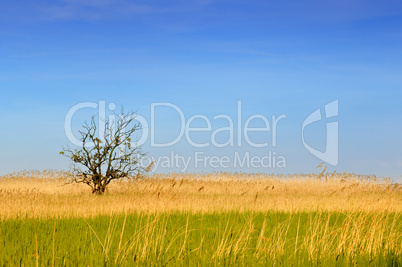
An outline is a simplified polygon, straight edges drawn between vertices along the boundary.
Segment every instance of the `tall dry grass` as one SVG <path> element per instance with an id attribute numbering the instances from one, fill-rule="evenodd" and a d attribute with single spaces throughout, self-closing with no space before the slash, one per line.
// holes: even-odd
<path id="1" fill-rule="evenodd" d="M 402 189 L 398 184 L 393 184 L 386 180 L 381 180 L 374 176 L 361 176 L 349 174 L 332 173 L 287 175 L 276 175 L 225 173 L 203 174 L 155 174 L 136 181 L 121 180 L 110 185 L 107 192 L 104 196 L 98 196 L 92 195 L 89 187 L 83 184 L 65 184 L 68 177 L 65 173 L 52 171 L 37 172 L 33 171 L 12 174 L 0 177 L 0 218 L 4 220 L 8 218 L 29 218 L 38 217 L 42 218 L 59 217 L 86 217 L 133 212 L 144 212 L 148 213 L 183 211 L 204 213 L 234 211 L 282 211 L 286 212 L 313 211 L 357 212 L 400 212 L 402 208 Z"/>

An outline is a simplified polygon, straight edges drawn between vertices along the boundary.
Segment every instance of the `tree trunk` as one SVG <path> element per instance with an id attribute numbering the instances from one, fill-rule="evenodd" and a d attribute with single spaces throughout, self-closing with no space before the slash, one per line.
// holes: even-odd
<path id="1" fill-rule="evenodd" d="M 98 195 L 102 195 L 105 191 L 105 187 L 102 186 L 101 183 L 96 183 L 98 184 L 94 184 L 94 189 L 93 187 L 92 193 Z"/>

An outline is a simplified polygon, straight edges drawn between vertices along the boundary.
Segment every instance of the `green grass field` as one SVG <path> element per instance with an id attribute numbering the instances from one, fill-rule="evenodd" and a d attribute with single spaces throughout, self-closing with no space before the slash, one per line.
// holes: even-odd
<path id="1" fill-rule="evenodd" d="M 269 212 L 262 213 L 246 212 L 232 212 L 204 214 L 175 212 L 171 213 L 115 215 L 90 218 L 52 219 L 8 219 L 0 222 L 0 266 L 129 266 L 134 264 L 163 266 L 168 265 L 265 265 L 342 266 L 346 265 L 375 266 L 400 266 L 402 262 L 401 246 L 402 240 L 402 218 L 398 214 L 382 213 L 367 213 L 309 212 L 299 213 Z"/>

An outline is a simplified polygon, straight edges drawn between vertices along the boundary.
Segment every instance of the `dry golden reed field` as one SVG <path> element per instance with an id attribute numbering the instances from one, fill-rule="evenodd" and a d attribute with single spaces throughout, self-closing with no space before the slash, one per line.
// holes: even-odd
<path id="1" fill-rule="evenodd" d="M 389 181 L 378 179 L 374 176 L 361 176 L 352 174 L 328 173 L 305 175 L 275 175 L 228 173 L 200 174 L 158 174 L 150 175 L 138 180 L 124 180 L 112 182 L 104 196 L 98 196 L 92 195 L 89 187 L 83 184 L 66 184 L 69 178 L 65 173 L 52 171 L 15 173 L 0 177 L 0 219 L 37 218 L 59 218 L 82 217 L 86 218 L 100 215 L 123 214 L 135 212 L 147 213 L 170 212 L 180 211 L 198 213 L 208 213 L 234 211 L 238 212 L 259 211 L 280 211 L 293 213 L 302 211 L 306 212 L 319 211 L 342 212 L 385 212 L 400 213 L 402 209 L 402 187 Z"/>
<path id="2" fill-rule="evenodd" d="M 91 188 L 84 184 L 67 183 L 71 177 L 67 173 L 52 171 L 15 173 L 0 177 L 0 266 L 134 266 L 138 265 L 177 266 L 209 265 L 218 266 L 314 266 L 399 266 L 402 262 L 402 191 L 400 185 L 372 176 L 361 176 L 352 174 L 324 173 L 325 169 L 321 173 L 308 175 L 274 175 L 237 173 L 159 174 L 148 175 L 136 180 L 123 180 L 112 182 L 103 196 L 91 194 Z"/>

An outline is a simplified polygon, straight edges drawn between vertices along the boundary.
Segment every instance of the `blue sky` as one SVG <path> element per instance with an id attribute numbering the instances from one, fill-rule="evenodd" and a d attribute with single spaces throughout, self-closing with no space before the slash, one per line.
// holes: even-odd
<path id="1" fill-rule="evenodd" d="M 232 156 L 236 152 L 264 156 L 270 151 L 286 157 L 286 168 L 264 168 L 243 170 L 273 173 L 301 173 L 316 172 L 315 167 L 322 161 L 307 151 L 301 140 L 301 127 L 305 118 L 315 110 L 334 100 L 339 100 L 339 164 L 329 169 L 392 177 L 395 181 L 402 178 L 402 104 L 402 3 L 397 1 L 143 1 L 109 0 L 21 1 L 0 2 L 0 89 L 1 93 L 0 118 L 0 174 L 27 169 L 66 169 L 69 163 L 57 153 L 69 142 L 64 131 L 64 119 L 69 109 L 78 103 L 87 101 L 97 103 L 102 100 L 136 111 L 149 120 L 151 103 L 170 102 L 180 108 L 187 119 L 196 114 L 204 115 L 211 120 L 213 130 L 223 126 L 224 122 L 212 120 L 215 115 L 224 114 L 236 119 L 238 100 L 242 103 L 243 122 L 255 113 L 268 117 L 285 114 L 287 118 L 278 125 L 278 143 L 276 147 L 256 148 L 248 146 L 193 148 L 184 138 L 175 146 L 164 148 L 151 147 L 149 140 L 143 148 L 154 157 L 169 155 L 171 151 L 183 155 L 191 155 L 201 151 L 207 155 Z M 173 138 L 178 132 L 178 117 L 174 111 L 165 109 L 157 113 L 156 135 L 159 140 Z M 318 149 L 325 150 L 325 121 L 306 129 L 306 141 Z M 90 114 L 92 110 L 85 110 L 75 117 L 74 125 L 79 126 Z M 270 140 L 270 133 L 254 133 L 253 140 Z M 242 171 L 237 168 L 217 169 L 188 169 L 188 171 Z M 194 140 L 209 140 L 211 133 L 195 133 Z M 256 127 L 261 127 L 261 121 L 255 120 Z"/>

